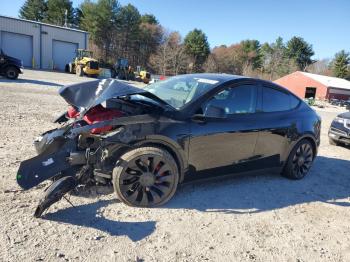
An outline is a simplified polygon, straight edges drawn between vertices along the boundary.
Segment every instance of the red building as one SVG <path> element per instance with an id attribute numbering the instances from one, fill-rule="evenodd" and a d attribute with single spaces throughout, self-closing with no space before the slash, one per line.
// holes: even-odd
<path id="1" fill-rule="evenodd" d="M 276 83 L 286 88 L 301 98 L 311 98 L 311 97 L 319 99 L 332 99 L 332 98 L 345 100 L 350 99 L 350 82 L 344 79 L 314 74 L 298 71 L 295 72 L 274 81 Z"/>

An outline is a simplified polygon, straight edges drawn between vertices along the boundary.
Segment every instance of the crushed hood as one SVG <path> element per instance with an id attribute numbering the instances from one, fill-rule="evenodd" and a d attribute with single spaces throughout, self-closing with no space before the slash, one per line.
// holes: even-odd
<path id="1" fill-rule="evenodd" d="M 97 105 L 102 103 L 107 100 L 112 98 L 116 98 L 128 95 L 138 94 L 142 94 L 149 97 L 154 98 L 155 96 L 147 91 L 130 85 L 110 78 L 111 79 L 106 79 L 86 82 L 82 83 L 65 86 L 59 89 L 59 94 L 64 98 L 67 103 L 76 107 L 81 111 L 87 111 L 91 108 Z"/>

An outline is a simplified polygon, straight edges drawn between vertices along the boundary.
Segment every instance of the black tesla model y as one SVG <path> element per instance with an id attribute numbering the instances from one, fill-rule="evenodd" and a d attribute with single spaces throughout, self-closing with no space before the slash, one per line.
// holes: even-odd
<path id="1" fill-rule="evenodd" d="M 38 218 L 49 206 L 80 185 L 91 185 L 100 184 L 113 187 L 119 199 L 128 205 L 144 207 L 151 207 L 163 204 L 173 196 L 180 182 L 211 176 L 217 177 L 229 174 L 239 174 L 260 171 L 268 172 L 276 171 L 291 179 L 301 179 L 307 174 L 317 153 L 317 149 L 320 143 L 320 117 L 306 104 L 287 90 L 273 83 L 247 77 L 222 74 L 190 74 L 173 77 L 150 85 L 143 89 L 137 88 L 113 79 L 82 83 L 61 88 L 59 92 L 69 105 L 69 110 L 55 121 L 62 125 L 56 129 L 48 131 L 36 139 L 35 144 L 38 156 L 22 162 L 17 173 L 18 184 L 24 189 L 29 189 L 48 179 L 54 181 L 47 190 L 35 213 Z"/>

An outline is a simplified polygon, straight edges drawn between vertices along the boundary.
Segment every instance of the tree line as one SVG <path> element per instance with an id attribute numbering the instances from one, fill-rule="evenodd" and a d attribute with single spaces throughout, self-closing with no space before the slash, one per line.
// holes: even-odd
<path id="1" fill-rule="evenodd" d="M 256 39 L 246 40 L 228 46 L 222 45 L 210 49 L 206 34 L 200 29 L 191 30 L 184 38 L 178 31 L 170 31 L 164 28 L 153 14 L 141 14 L 136 7 L 130 4 L 123 6 L 116 0 L 99 0 L 95 1 L 85 0 L 79 7 L 74 8 L 70 0 L 26 0 L 18 13 L 21 18 L 43 22 L 62 26 L 66 26 L 83 29 L 90 33 L 90 48 L 94 51 L 95 55 L 106 63 L 115 63 L 118 58 L 127 58 L 132 66 L 139 65 L 154 73 L 169 75 L 197 72 L 216 72 L 252 76 L 270 80 L 274 80 L 297 70 L 350 79 L 350 54 L 343 50 L 337 53 L 332 60 L 313 60 L 314 52 L 312 45 L 300 37 L 294 36 L 285 43 L 280 36 L 272 43 L 261 43 Z"/>

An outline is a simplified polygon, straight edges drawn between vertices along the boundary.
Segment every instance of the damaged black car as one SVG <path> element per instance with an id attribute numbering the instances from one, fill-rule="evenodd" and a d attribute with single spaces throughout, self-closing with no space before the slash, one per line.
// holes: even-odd
<path id="1" fill-rule="evenodd" d="M 173 197 L 179 184 L 183 182 L 206 177 L 218 177 L 222 175 L 256 172 L 278 172 L 291 179 L 301 179 L 307 174 L 317 153 L 317 149 L 320 143 L 320 117 L 306 104 L 287 90 L 273 83 L 246 77 L 223 74 L 190 74 L 173 77 L 166 80 L 157 82 L 142 89 L 124 83 L 114 79 L 88 82 L 67 86 L 60 89 L 59 93 L 68 104 L 68 110 L 56 120 L 60 127 L 42 134 L 34 142 L 38 155 L 21 163 L 17 176 L 17 182 L 25 190 L 32 188 L 46 180 L 51 180 L 52 184 L 47 189 L 35 212 L 35 217 L 40 217 L 46 209 L 77 187 L 83 185 L 98 185 L 113 186 L 118 198 L 127 205 L 139 207 L 152 207 L 162 205 Z"/>

